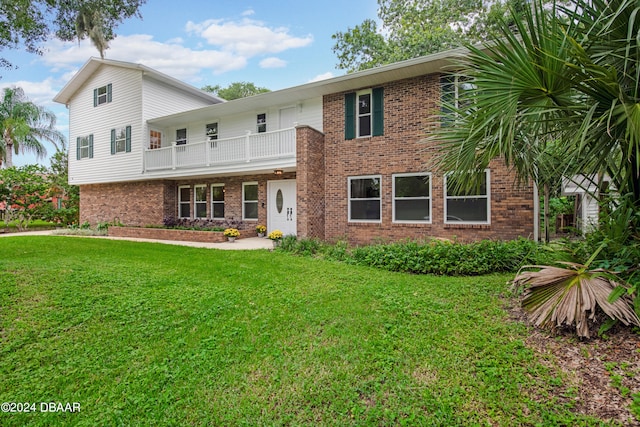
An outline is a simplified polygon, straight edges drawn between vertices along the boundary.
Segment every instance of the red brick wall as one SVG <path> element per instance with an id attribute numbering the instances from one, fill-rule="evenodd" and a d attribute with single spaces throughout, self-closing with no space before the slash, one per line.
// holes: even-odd
<path id="1" fill-rule="evenodd" d="M 163 224 L 165 206 L 172 198 L 167 192 L 171 192 L 172 184 L 164 181 L 149 181 L 147 182 L 100 184 L 84 185 L 80 186 L 80 223 L 88 222 L 93 225 L 99 222 L 120 222 L 127 225 L 142 226 L 150 224 Z"/>
<path id="2" fill-rule="evenodd" d="M 325 223 L 325 208 L 324 188 L 325 176 L 324 153 L 324 136 L 321 132 L 306 126 L 297 127 L 297 158 L 296 182 L 297 198 L 297 232 L 299 237 L 309 237 L 324 239 Z"/>
<path id="3" fill-rule="evenodd" d="M 491 223 L 487 225 L 444 225 L 444 198 L 443 177 L 428 168 L 436 152 L 423 141 L 436 122 L 431 118 L 438 110 L 437 102 L 440 90 L 438 74 L 388 83 L 384 88 L 384 136 L 344 140 L 344 92 L 324 96 L 325 168 L 326 173 L 325 190 L 325 238 L 329 240 L 346 239 L 353 244 L 369 243 L 378 239 L 393 240 L 408 238 L 434 237 L 464 240 L 497 239 L 512 239 L 520 236 L 529 237 L 533 232 L 533 193 L 531 187 L 516 188 L 514 176 L 508 172 L 502 162 L 496 161 L 491 164 Z M 432 171 L 432 224 L 404 224 L 392 222 L 392 173 Z M 381 175 L 382 223 L 348 223 L 348 176 Z"/>

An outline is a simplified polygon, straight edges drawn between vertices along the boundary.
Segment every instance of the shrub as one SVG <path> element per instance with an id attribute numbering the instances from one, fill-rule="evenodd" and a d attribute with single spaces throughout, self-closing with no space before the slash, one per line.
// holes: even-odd
<path id="1" fill-rule="evenodd" d="M 516 272 L 522 266 L 528 264 L 539 264 L 549 261 L 552 253 L 533 241 L 522 239 L 511 241 L 491 241 L 487 240 L 468 244 L 436 240 L 420 241 L 405 241 L 393 243 L 362 246 L 349 249 L 345 241 L 331 245 L 312 239 L 293 239 L 283 242 L 282 250 L 301 255 L 313 255 L 347 262 L 353 264 L 370 266 L 387 270 L 423 274 L 452 275 L 477 275 L 498 272 Z"/>

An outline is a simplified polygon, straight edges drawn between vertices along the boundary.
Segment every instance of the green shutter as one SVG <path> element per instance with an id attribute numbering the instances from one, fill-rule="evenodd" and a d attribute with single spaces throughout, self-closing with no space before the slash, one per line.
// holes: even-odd
<path id="1" fill-rule="evenodd" d="M 111 153 L 113 156 L 116 152 L 116 131 L 115 129 L 111 129 Z"/>
<path id="2" fill-rule="evenodd" d="M 107 87 L 107 101 L 108 103 L 112 102 L 112 84 L 108 84 Z"/>
<path id="3" fill-rule="evenodd" d="M 345 139 L 349 140 L 355 138 L 355 115 L 356 93 L 346 93 L 345 96 Z"/>
<path id="4" fill-rule="evenodd" d="M 89 158 L 93 158 L 93 134 L 92 134 L 90 135 L 89 136 Z"/>
<path id="5" fill-rule="evenodd" d="M 94 89 L 93 92 L 93 103 L 94 107 L 97 107 L 98 103 L 98 89 Z"/>
<path id="6" fill-rule="evenodd" d="M 131 152 L 131 126 L 127 126 L 126 129 L 126 146 L 125 151 L 127 152 Z"/>
<path id="7" fill-rule="evenodd" d="M 373 113 L 373 127 L 372 131 L 374 136 L 379 136 L 383 135 L 384 131 L 384 113 L 383 100 L 384 96 L 382 87 L 378 88 L 374 88 L 372 91 Z"/>
<path id="8" fill-rule="evenodd" d="M 80 148 L 81 138 L 79 137 L 77 137 L 77 147 L 76 154 L 77 160 L 80 160 L 81 156 L 80 152 Z"/>

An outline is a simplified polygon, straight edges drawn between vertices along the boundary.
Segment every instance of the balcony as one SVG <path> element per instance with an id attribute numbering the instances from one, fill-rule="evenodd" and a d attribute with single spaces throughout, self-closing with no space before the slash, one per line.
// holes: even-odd
<path id="1" fill-rule="evenodd" d="M 174 141 L 171 146 L 154 149 L 145 149 L 143 158 L 145 172 L 176 170 L 239 165 L 251 163 L 259 164 L 280 159 L 294 160 L 296 156 L 296 128 L 289 128 L 277 131 L 253 134 L 249 133 L 238 137 L 176 145 Z"/>

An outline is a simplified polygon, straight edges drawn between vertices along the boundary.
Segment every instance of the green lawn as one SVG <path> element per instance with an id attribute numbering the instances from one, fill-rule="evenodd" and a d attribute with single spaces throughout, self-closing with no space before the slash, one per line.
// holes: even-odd
<path id="1" fill-rule="evenodd" d="M 393 273 L 265 251 L 220 251 L 164 245 L 56 236 L 38 237 L 3 237 L 0 241 L 0 402 L 37 402 L 37 413 L 0 413 L 0 426 L 47 425 L 428 425 L 596 425 L 598 420 L 574 416 L 569 408 L 553 400 L 553 388 L 562 384 L 562 378 L 544 368 L 524 345 L 526 327 L 509 321 L 499 295 L 506 293 L 508 275 L 467 278 L 446 278 Z M 80 403 L 80 413 L 40 413 L 40 402 Z"/>

